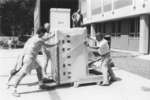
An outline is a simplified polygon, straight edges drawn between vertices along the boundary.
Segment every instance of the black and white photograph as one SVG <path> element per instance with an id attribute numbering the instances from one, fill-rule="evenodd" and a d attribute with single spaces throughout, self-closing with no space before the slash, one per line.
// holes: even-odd
<path id="1" fill-rule="evenodd" d="M 150 0 L 0 0 L 0 100 L 150 100 Z"/>

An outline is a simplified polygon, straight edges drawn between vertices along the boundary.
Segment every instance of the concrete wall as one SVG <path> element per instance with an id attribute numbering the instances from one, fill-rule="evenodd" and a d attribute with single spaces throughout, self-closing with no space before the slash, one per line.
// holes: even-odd
<path id="1" fill-rule="evenodd" d="M 138 25 L 140 20 L 139 17 L 134 17 L 136 18 L 128 18 L 116 21 L 108 21 L 104 23 L 95 23 L 91 24 L 91 35 L 94 36 L 93 32 L 94 33 L 98 32 L 102 33 L 109 34 L 113 35 L 111 37 L 111 48 L 126 50 L 135 51 L 139 51 L 139 45 L 140 41 L 139 36 L 140 32 L 139 34 L 139 29 L 137 28 L 140 28 L 136 25 Z"/>
<path id="2" fill-rule="evenodd" d="M 141 14 L 147 14 L 145 13 L 149 14 L 150 12 L 150 0 L 81 0 L 84 2 L 80 2 L 82 6 L 81 7 L 81 11 L 83 12 L 84 18 L 84 24 L 87 24 L 97 22 L 101 22 L 111 20 L 116 20 L 114 19 L 129 17 Z M 93 6 L 94 5 L 96 6 Z"/>
<path id="3" fill-rule="evenodd" d="M 0 17 L 0 37 L 2 35 L 2 31 L 1 22 L 1 15 Z"/>
<path id="4" fill-rule="evenodd" d="M 85 11 L 83 12 L 86 13 L 83 20 L 83 24 L 88 24 L 88 25 L 96 23 L 100 23 L 102 26 L 101 25 L 101 30 L 103 30 L 104 29 L 103 27 L 105 26 L 105 31 L 102 32 L 108 33 L 112 31 L 112 27 L 114 27 L 110 25 L 111 21 L 124 20 L 120 23 L 122 23 L 120 26 L 120 30 L 121 36 L 117 37 L 112 37 L 112 47 L 120 49 L 130 50 L 134 51 L 138 51 L 141 53 L 148 54 L 146 53 L 150 52 L 150 35 L 149 31 L 150 27 L 149 20 L 150 17 L 148 17 L 150 14 L 150 0 L 80 0 L 86 2 L 83 6 L 82 3 L 84 2 L 80 2 L 82 6 L 81 7 L 81 11 Z M 131 18 L 135 17 L 136 16 L 140 17 L 138 25 L 139 25 L 138 29 L 140 30 L 136 31 L 135 32 L 135 33 L 139 32 L 139 36 L 134 37 L 130 35 L 132 26 L 133 25 L 127 24 L 131 21 L 126 20 L 127 18 Z M 104 22 L 105 24 L 104 26 L 103 24 Z M 116 27 L 115 30 L 117 29 Z M 86 6 L 86 10 L 85 8 Z"/>
<path id="5" fill-rule="evenodd" d="M 139 38 L 131 38 L 127 35 L 120 35 L 122 36 L 115 38 L 117 37 L 112 37 L 111 40 L 111 48 L 125 50 L 133 51 L 137 51 L 138 53 L 139 47 Z"/>

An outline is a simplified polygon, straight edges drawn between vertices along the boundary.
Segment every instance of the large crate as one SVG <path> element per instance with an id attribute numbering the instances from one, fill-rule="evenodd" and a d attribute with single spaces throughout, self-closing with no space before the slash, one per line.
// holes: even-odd
<path id="1" fill-rule="evenodd" d="M 55 37 L 53 38 L 51 42 L 61 41 L 60 42 L 60 44 L 56 47 L 54 47 L 50 49 L 52 57 L 53 67 L 52 65 L 53 78 L 56 82 L 57 85 L 69 83 L 74 83 L 74 86 L 77 86 L 81 84 L 87 83 L 91 83 L 95 82 L 99 84 L 103 79 L 102 75 L 97 74 L 93 73 L 90 73 L 90 69 L 88 65 L 88 60 L 89 56 L 88 53 L 89 53 L 88 49 L 84 44 L 84 40 L 85 42 L 87 36 L 86 28 L 75 28 L 69 29 L 69 28 L 67 29 L 60 29 L 53 31 L 55 33 Z"/>
<path id="2" fill-rule="evenodd" d="M 54 73 L 53 78 L 57 80 L 59 84 L 61 84 L 70 83 L 82 78 L 85 78 L 87 75 L 87 69 L 88 53 L 86 46 L 85 47 L 84 43 L 86 36 L 86 29 L 84 28 L 74 28 L 72 29 L 65 29 L 55 30 L 55 34 L 57 34 L 55 38 L 56 40 L 57 38 L 60 42 L 59 46 L 52 49 L 51 50 L 53 66 L 53 71 L 55 71 L 55 75 Z"/>
<path id="3" fill-rule="evenodd" d="M 70 28 L 70 9 L 58 8 L 51 8 L 50 11 L 50 23 L 51 29 L 57 29 Z"/>
<path id="4" fill-rule="evenodd" d="M 60 64 L 59 68 L 60 78 L 60 83 L 66 83 L 73 82 L 81 78 L 85 78 L 87 75 L 87 62 L 88 58 L 87 51 L 88 53 L 86 46 L 85 47 L 84 43 L 86 36 L 86 29 L 82 28 L 75 28 L 71 29 L 58 31 L 58 37 L 61 42 L 60 46 L 59 47 L 59 58 Z"/>

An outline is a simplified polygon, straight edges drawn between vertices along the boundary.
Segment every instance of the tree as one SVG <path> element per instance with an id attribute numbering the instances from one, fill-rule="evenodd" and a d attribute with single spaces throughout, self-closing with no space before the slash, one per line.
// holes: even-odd
<path id="1" fill-rule="evenodd" d="M 2 3 L 2 9 L 1 7 L 2 13 L 2 32 L 6 35 L 10 36 L 13 35 L 17 36 L 25 34 L 30 34 L 32 30 L 34 25 L 33 24 L 34 20 L 33 22 L 33 15 L 35 3 L 36 0 L 10 0 L 6 1 L 3 5 Z"/>

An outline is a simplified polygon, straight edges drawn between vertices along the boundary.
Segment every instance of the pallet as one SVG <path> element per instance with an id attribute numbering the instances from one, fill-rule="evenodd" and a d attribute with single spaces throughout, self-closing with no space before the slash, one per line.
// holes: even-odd
<path id="1" fill-rule="evenodd" d="M 87 77 L 74 82 L 74 86 L 75 88 L 79 87 L 79 85 L 83 84 L 92 83 L 96 83 L 98 86 L 103 80 L 103 76 L 101 75 L 90 75 Z"/>

